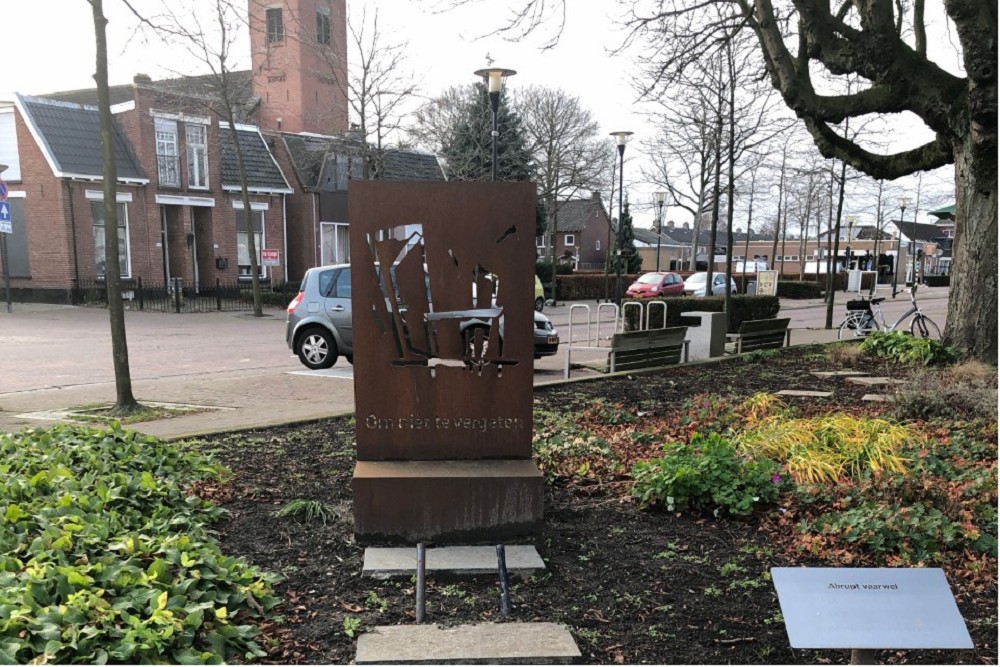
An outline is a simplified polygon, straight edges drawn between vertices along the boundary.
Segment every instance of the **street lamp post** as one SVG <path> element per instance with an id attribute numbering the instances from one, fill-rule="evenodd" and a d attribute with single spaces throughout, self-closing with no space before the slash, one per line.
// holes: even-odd
<path id="1" fill-rule="evenodd" d="M 664 191 L 658 191 L 654 193 L 658 208 L 657 244 L 656 267 L 656 271 L 660 272 L 660 257 L 662 228 L 662 214 L 665 198 L 667 193 Z"/>
<path id="2" fill-rule="evenodd" d="M 617 258 L 616 275 L 615 304 L 620 308 L 622 297 L 622 269 L 623 251 L 622 247 L 623 241 L 623 159 L 626 143 L 633 132 L 629 131 L 617 131 L 609 134 L 616 138 L 618 151 L 620 160 L 619 169 L 619 205 L 618 228 L 616 238 L 616 254 Z"/>
<path id="3" fill-rule="evenodd" d="M 916 217 L 916 211 L 914 214 L 914 219 L 911 227 L 912 231 L 910 241 L 911 267 L 912 265 L 911 281 L 911 285 L 917 285 L 917 276 L 916 227 L 917 222 Z"/>
<path id="4" fill-rule="evenodd" d="M 897 239 L 896 257 L 894 263 L 894 270 L 892 284 L 892 295 L 894 299 L 897 294 L 898 276 L 901 250 L 902 228 L 902 223 L 905 218 L 905 211 L 908 206 L 909 201 L 907 197 L 899 197 L 899 204 L 901 211 L 901 216 Z"/>
<path id="5" fill-rule="evenodd" d="M 474 71 L 475 75 L 483 77 L 486 81 L 492 117 L 492 127 L 491 136 L 492 140 L 491 163 L 491 180 L 495 182 L 497 178 L 497 156 L 498 126 L 498 114 L 500 93 L 504 78 L 517 74 L 515 70 L 501 68 L 487 68 Z"/>

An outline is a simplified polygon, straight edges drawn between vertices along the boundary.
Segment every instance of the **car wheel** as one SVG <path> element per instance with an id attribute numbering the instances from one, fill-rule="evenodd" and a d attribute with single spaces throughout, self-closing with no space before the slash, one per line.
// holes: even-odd
<path id="1" fill-rule="evenodd" d="M 542 312 L 544 307 L 544 299 L 541 297 L 536 297 L 534 304 L 534 309 L 538 312 Z"/>
<path id="2" fill-rule="evenodd" d="M 350 365 L 353 365 L 353 355 L 345 355 L 345 358 Z"/>
<path id="3" fill-rule="evenodd" d="M 297 354 L 302 364 L 311 369 L 324 369 L 332 367 L 336 361 L 337 357 L 336 345 L 330 332 L 322 328 L 314 327 L 304 332 L 299 339 L 297 349 Z"/>

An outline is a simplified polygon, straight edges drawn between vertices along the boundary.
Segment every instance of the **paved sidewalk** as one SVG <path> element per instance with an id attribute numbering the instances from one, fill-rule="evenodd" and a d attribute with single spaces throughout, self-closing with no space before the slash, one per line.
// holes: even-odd
<path id="1" fill-rule="evenodd" d="M 276 311 L 262 320 L 234 313 L 188 315 L 127 313 L 133 392 L 139 401 L 202 405 L 211 409 L 193 414 L 130 425 L 132 429 L 169 439 L 309 420 L 354 412 L 353 368 L 343 360 L 327 371 L 307 371 L 283 345 L 284 311 Z M 89 404 L 114 403 L 115 397 L 106 310 L 35 304 L 14 304 L 14 314 L 0 313 L 0 433 L 56 423 L 24 415 L 44 411 L 56 411 Z M 795 300 L 782 299 L 781 309 L 792 318 L 791 344 L 825 343 L 837 340 L 837 331 L 823 329 L 823 301 L 819 299 Z M 535 362 L 535 385 L 563 381 L 564 348 L 558 354 Z M 924 288 L 917 295 L 943 327 L 948 288 Z M 555 322 L 565 343 L 568 332 L 565 323 L 570 303 L 545 310 Z M 835 302 L 835 322 L 842 318 L 846 301 L 857 296 L 838 291 Z M 907 292 L 887 301 L 884 309 L 901 311 L 909 305 Z M 590 354 L 574 352 L 573 362 L 604 361 L 607 352 L 597 351 Z M 598 374 L 592 371 L 573 370 L 573 381 Z M 54 344 L 42 334 L 58 330 Z M 248 351 L 239 349 L 250 340 Z"/>

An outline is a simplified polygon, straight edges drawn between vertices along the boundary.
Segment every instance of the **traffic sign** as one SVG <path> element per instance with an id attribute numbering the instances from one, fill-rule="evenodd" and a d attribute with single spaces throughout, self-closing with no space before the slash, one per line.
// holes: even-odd
<path id="1" fill-rule="evenodd" d="M 0 177 L 0 202 L 4 202 L 7 200 L 8 196 L 9 189 L 7 183 Z"/>
<path id="2" fill-rule="evenodd" d="M 0 204 L 0 233 L 12 234 L 11 208 L 11 204 L 3 200 Z"/>

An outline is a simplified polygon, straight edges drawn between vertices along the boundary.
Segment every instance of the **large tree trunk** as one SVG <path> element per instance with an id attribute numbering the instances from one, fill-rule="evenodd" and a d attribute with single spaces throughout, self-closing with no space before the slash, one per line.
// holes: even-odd
<path id="1" fill-rule="evenodd" d="M 998 264 L 997 186 L 994 155 L 994 168 L 991 177 L 981 178 L 976 175 L 989 174 L 991 169 L 975 163 L 975 152 L 969 145 L 963 145 L 955 151 L 956 223 L 953 250 L 950 297 L 944 338 L 947 343 L 966 349 L 976 358 L 993 364 L 997 364 L 998 348 L 997 328 L 998 324 L 997 298 Z"/>

